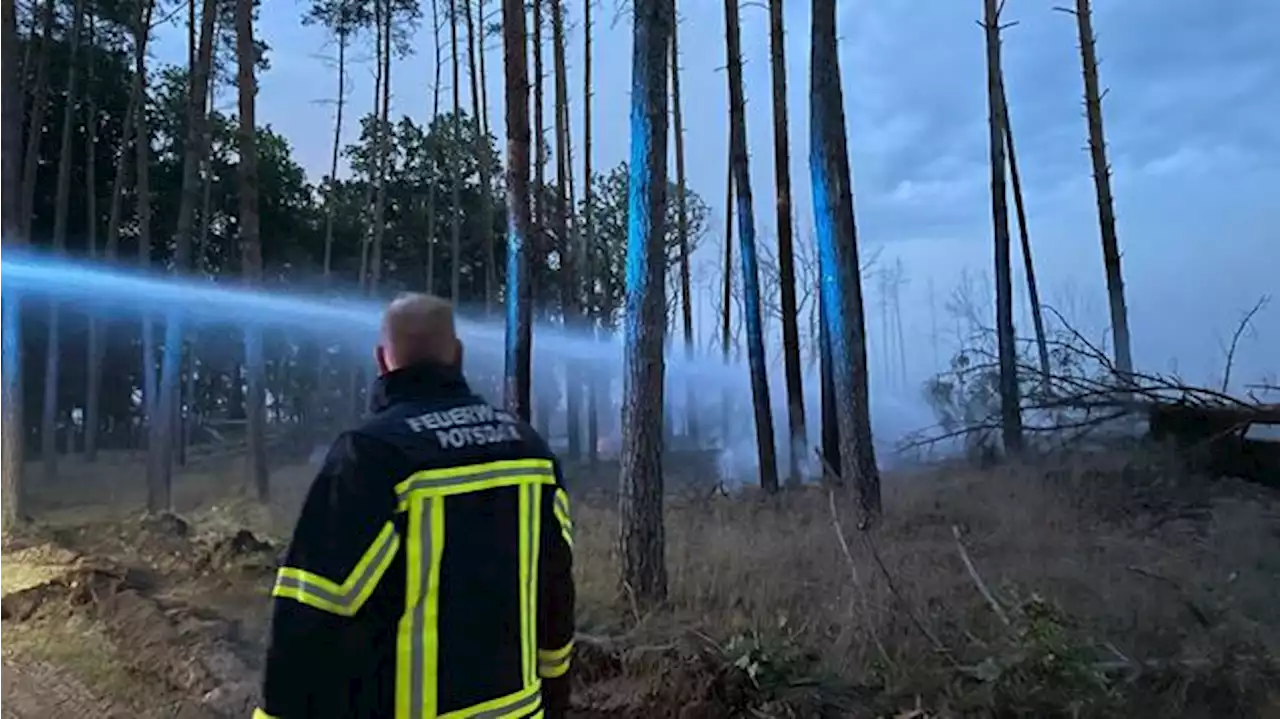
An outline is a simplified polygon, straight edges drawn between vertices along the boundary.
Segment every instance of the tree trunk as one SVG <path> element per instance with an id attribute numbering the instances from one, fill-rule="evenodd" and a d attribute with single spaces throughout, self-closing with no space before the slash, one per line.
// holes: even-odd
<path id="1" fill-rule="evenodd" d="M 792 230 L 788 111 L 786 96 L 786 67 L 782 0 L 769 0 L 770 30 L 776 209 L 779 281 L 783 353 L 788 406 L 789 442 L 788 483 L 800 484 L 806 444 L 805 410 L 801 368 Z"/>
<path id="2" fill-rule="evenodd" d="M 151 28 L 150 23 L 154 6 L 153 0 L 144 0 L 136 42 L 139 50 L 135 55 L 135 71 L 139 85 L 139 103 L 135 118 L 136 179 L 138 240 L 138 263 L 144 272 L 150 270 L 152 249 L 150 166 L 151 159 L 150 134 L 147 112 L 141 111 L 146 105 L 146 58 L 145 47 L 148 42 Z M 147 478 L 149 508 L 162 509 L 170 505 L 169 483 L 155 480 L 153 465 L 157 452 L 152 446 L 150 430 L 156 425 L 156 413 L 159 402 L 158 381 L 155 364 L 154 321 L 148 312 L 142 319 L 142 353 L 140 365 L 143 389 L 142 407 L 145 423 L 149 430 Z"/>
<path id="3" fill-rule="evenodd" d="M 998 0 L 984 0 L 984 24 L 986 40 L 990 160 L 996 291 L 996 330 L 998 346 L 1002 441 L 1007 454 L 1021 451 L 1022 441 L 1016 336 L 1013 320 L 1011 250 L 1005 178 L 1005 135 L 1002 126 L 1004 111 L 1001 77 Z"/>
<path id="4" fill-rule="evenodd" d="M 331 150 L 329 175 L 325 193 L 325 226 L 323 268 L 323 277 L 326 287 L 329 285 L 332 268 L 332 260 L 334 237 L 335 199 L 336 177 L 341 148 L 343 124 L 343 113 L 345 105 L 346 79 L 345 67 L 347 46 L 350 33 L 340 27 L 336 33 L 338 44 L 338 57 L 337 64 L 338 80 L 336 106 L 336 113 Z"/>
<path id="5" fill-rule="evenodd" d="M 0 515 L 0 532 L 26 519 L 24 484 L 25 425 L 23 416 L 20 296 L 6 290 L 1 301 L 3 317 L 0 323 L 2 367 L 0 374 L 0 467 L 0 489 L 3 493 L 3 509 Z M 0 149 L 0 167 L 3 173 L 0 179 L 0 230 L 5 248 L 22 247 L 26 239 L 19 231 L 20 197 L 22 108 L 20 98 L 21 90 L 15 54 L 17 46 L 17 14 L 15 0 L 0 0 L 3 15 L 0 42 L 0 115 L 2 122 L 3 145 Z"/>
<path id="6" fill-rule="evenodd" d="M 592 143 L 592 37 L 591 2 L 585 2 L 584 6 L 583 113 L 583 194 L 584 271 L 593 289 L 596 276 L 595 250 L 595 234 L 592 209 L 593 203 Z M 593 363 L 587 373 L 587 414 L 588 418 L 587 449 L 590 466 L 595 469 L 599 460 L 599 443 L 600 381 L 596 367 Z M 593 335 L 598 337 L 599 327 L 597 319 L 589 317 Z M 595 293 L 589 290 L 586 295 L 589 299 Z M 589 313 L 595 304 L 589 300 Z"/>
<path id="7" fill-rule="evenodd" d="M 385 233 L 387 194 L 386 190 L 388 169 L 390 161 L 391 129 L 389 121 L 391 50 L 392 7 L 389 0 L 373 0 L 382 29 L 380 37 L 381 46 L 379 52 L 382 79 L 381 88 L 382 92 L 379 123 L 376 192 L 372 250 L 370 264 L 370 294 L 376 294 L 380 283 L 382 268 L 383 241 Z"/>
<path id="8" fill-rule="evenodd" d="M 722 359 L 727 368 L 731 360 L 732 328 L 732 279 L 734 197 L 733 158 L 733 124 L 729 123 L 730 140 L 726 156 L 727 162 L 723 278 L 721 317 L 721 341 Z M 726 388 L 723 393 L 722 402 L 722 447 L 728 448 L 732 431 L 733 391 Z"/>
<path id="9" fill-rule="evenodd" d="M 863 510 L 871 518 L 881 513 L 880 480 L 873 447 L 868 400 L 867 363 L 864 314 L 844 113 L 835 20 L 835 0 L 812 0 L 810 80 L 810 164 L 819 252 L 826 339 L 830 354 L 840 448 L 841 470 L 853 473 Z"/>
<path id="10" fill-rule="evenodd" d="M 682 112 L 678 39 L 679 31 L 678 23 L 673 21 L 671 33 L 671 76 L 672 116 L 675 147 L 676 178 L 677 188 L 677 228 L 680 256 L 680 282 L 684 349 L 686 360 L 692 362 L 695 354 L 692 304 L 691 273 L 691 253 L 689 236 L 683 117 Z M 696 442 L 699 434 L 695 380 L 690 379 L 686 387 L 686 428 L 690 440 Z"/>
<path id="11" fill-rule="evenodd" d="M 761 487 L 767 492 L 777 492 L 778 482 L 772 418 L 764 345 L 752 193 L 750 181 L 740 43 L 740 34 L 737 0 L 725 0 L 726 40 L 731 121 L 731 138 L 739 233 L 747 348 L 750 369 Z"/>
<path id="12" fill-rule="evenodd" d="M 834 474 L 828 481 L 837 484 L 843 484 L 842 465 L 840 457 L 840 443 L 838 410 L 835 393 L 834 371 L 827 317 L 827 309 L 820 278 L 818 290 L 819 320 L 818 336 L 819 340 L 820 402 L 820 440 L 822 460 Z"/>
<path id="13" fill-rule="evenodd" d="M 96 166 L 97 162 L 98 118 L 95 51 L 97 40 L 95 16 L 92 12 L 88 15 L 87 40 L 89 51 L 86 66 L 86 87 L 85 180 L 86 242 L 90 259 L 96 262 L 99 258 L 98 237 L 99 215 Z M 91 373 L 100 342 L 98 318 L 91 313 L 87 319 L 86 370 Z M 87 461 L 90 457 L 88 439 L 91 434 L 96 436 L 98 413 L 88 411 L 92 399 L 96 407 L 97 398 L 89 397 L 87 392 L 91 387 L 86 385 L 85 410 L 83 417 L 85 437 L 84 454 Z"/>
<path id="14" fill-rule="evenodd" d="M 563 0 L 554 0 L 552 5 L 553 43 L 553 60 L 555 67 L 555 119 L 557 174 L 557 204 L 554 221 L 560 258 L 560 284 L 562 324 L 566 332 L 577 329 L 579 280 L 576 265 L 579 259 L 579 251 L 573 245 L 569 225 L 572 209 L 568 201 L 572 189 L 571 170 L 571 139 Z M 565 387 L 567 458 L 577 461 L 581 456 L 581 385 L 578 381 L 579 371 L 577 363 L 570 360 L 565 363 Z"/>
<path id="15" fill-rule="evenodd" d="M 214 25 L 217 8 L 216 0 L 203 0 L 199 45 L 188 89 L 186 138 L 184 144 L 180 200 L 177 216 L 173 273 L 181 275 L 190 270 L 195 209 L 200 197 L 199 170 L 204 151 L 206 112 L 205 105 L 212 66 Z M 171 491 L 173 452 L 176 435 L 174 423 L 179 395 L 181 348 L 183 332 L 180 310 L 170 310 L 166 319 L 158 405 L 152 417 L 148 469 L 148 510 L 155 512 L 171 510 Z"/>
<path id="16" fill-rule="evenodd" d="M 123 200 L 130 158 L 129 143 L 135 136 L 135 117 L 142 93 L 139 74 L 135 72 L 131 83 L 129 99 L 122 127 L 121 141 L 116 157 L 103 256 L 105 263 L 112 264 L 117 261 L 123 212 Z M 110 318 L 93 317 L 91 321 L 88 385 L 85 418 L 86 427 L 85 444 L 85 457 L 88 462 L 96 461 L 100 422 L 101 386 L 104 369 L 105 349 L 109 344 L 111 326 Z M 146 3 L 140 12 L 135 32 L 135 66 L 138 62 L 139 53 L 145 54 L 148 33 L 143 24 L 149 25 L 151 3 Z"/>
<path id="17" fill-rule="evenodd" d="M 507 209 L 506 346 L 504 396 L 507 409 L 526 422 L 530 419 L 530 400 L 531 301 L 528 248 L 531 215 L 529 185 L 530 156 L 529 93 L 526 29 L 523 2 L 519 0 L 503 0 L 503 32 L 505 79 L 507 152 L 506 183 Z"/>
<path id="18" fill-rule="evenodd" d="M 21 197 L 19 207 L 19 233 L 24 239 L 29 242 L 34 214 L 34 195 L 38 178 L 40 153 L 44 127 L 44 117 L 47 109 L 49 84 L 48 78 L 50 55 L 53 50 L 54 0 L 46 0 L 43 9 L 43 23 L 41 44 L 37 59 L 34 95 L 30 110 L 31 119 L 27 129 L 24 162 L 20 183 Z"/>
<path id="19" fill-rule="evenodd" d="M 73 13 L 73 23 L 70 31 L 66 99 L 63 110 L 55 200 L 52 250 L 55 255 L 65 254 L 71 183 L 72 162 L 74 150 L 72 146 L 76 104 L 78 99 L 79 70 L 78 55 L 85 12 L 85 0 L 77 0 Z M 44 479 L 48 483 L 56 480 L 58 455 L 57 429 L 60 369 L 60 312 L 56 299 L 49 299 L 41 432 Z"/>
<path id="20" fill-rule="evenodd" d="M 256 140 L 256 82 L 254 74 L 255 49 L 253 34 L 254 0 L 236 0 L 237 78 L 239 101 L 239 161 L 238 165 L 240 238 L 244 279 L 248 285 L 258 285 L 262 283 L 263 265 L 260 233 L 258 156 Z M 258 500 L 263 503 L 269 502 L 269 480 L 265 441 L 265 363 L 263 353 L 263 332 L 261 327 L 250 324 L 245 329 L 245 349 L 248 391 L 247 404 L 248 453 L 246 471 Z"/>
<path id="21" fill-rule="evenodd" d="M 475 153 L 480 180 L 479 212 L 484 250 L 484 307 L 486 316 L 492 316 L 494 304 L 497 296 L 497 284 L 495 240 L 493 235 L 494 213 L 491 192 L 492 186 L 491 169 L 488 159 L 488 148 L 487 109 L 482 107 L 479 84 L 484 82 L 483 71 L 477 74 L 477 53 L 483 69 L 483 37 L 477 45 L 475 22 L 469 1 L 467 7 L 467 32 L 470 87 L 475 139 Z M 483 0 L 478 3 L 477 11 L 483 23 Z"/>
<path id="22" fill-rule="evenodd" d="M 1002 126 L 1004 135 L 1020 237 L 1020 243 L 1028 289 L 1028 300 L 1031 311 L 1041 373 L 1041 393 L 1050 391 L 1051 370 L 1049 353 L 1032 252 L 1022 189 L 1016 157 L 1007 96 L 1001 70 L 999 81 L 999 88 L 1002 105 Z"/>
<path id="23" fill-rule="evenodd" d="M 451 245 L 451 275 L 450 298 L 455 305 L 461 301 L 460 292 L 462 259 L 461 238 L 461 221 L 462 217 L 461 196 L 462 174 L 459 165 L 460 149 L 463 145 L 460 96 L 460 70 L 458 54 L 458 20 L 456 0 L 449 0 L 449 18 L 451 29 L 451 59 L 453 114 L 451 121 L 451 134 L 453 141 L 449 158 L 452 165 L 449 172 L 451 189 L 450 233 Z"/>
<path id="24" fill-rule="evenodd" d="M 432 116 L 428 126 L 429 156 L 431 160 L 431 173 L 427 196 L 427 210 L 426 233 L 427 248 L 426 291 L 429 295 L 435 293 L 436 257 L 437 198 L 436 187 L 441 176 L 439 170 L 441 153 L 439 139 L 434 130 L 434 123 L 439 116 L 441 75 L 444 61 L 440 36 L 440 23 L 438 9 L 438 0 L 432 0 L 432 16 L 435 59 L 434 82 L 432 92 Z"/>
<path id="25" fill-rule="evenodd" d="M 1095 185 L 1110 310 L 1116 369 L 1122 382 L 1130 383 L 1133 370 L 1130 338 L 1120 253 L 1118 243 L 1109 165 L 1107 159 L 1097 67 L 1096 40 L 1092 31 L 1090 0 L 1076 0 L 1076 14 L 1080 45 L 1090 152 Z"/>
<path id="26" fill-rule="evenodd" d="M 662 436 L 664 383 L 665 285 L 666 260 L 665 221 L 667 180 L 668 96 L 667 69 L 675 5 L 669 0 L 635 0 L 631 106 L 631 146 L 625 325 L 625 354 L 619 511 L 621 519 L 618 550 L 621 563 L 619 591 L 636 605 L 648 608 L 666 599 L 667 577 L 664 559 Z"/>

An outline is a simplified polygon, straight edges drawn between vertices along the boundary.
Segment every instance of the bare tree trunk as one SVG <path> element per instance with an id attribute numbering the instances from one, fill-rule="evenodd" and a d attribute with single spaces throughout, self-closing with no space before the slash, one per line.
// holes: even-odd
<path id="1" fill-rule="evenodd" d="M 1107 160 L 1096 55 L 1096 39 L 1092 30 L 1090 0 L 1076 0 L 1075 16 L 1077 20 L 1082 62 L 1090 152 L 1095 184 L 1101 238 L 1104 257 L 1115 357 L 1115 367 L 1124 382 L 1130 382 L 1133 369 L 1130 338 L 1120 253 L 1118 242 L 1109 164 Z"/>
<path id="2" fill-rule="evenodd" d="M 551 7 L 553 34 L 553 60 L 555 67 L 555 121 L 557 176 L 557 204 L 553 221 L 560 255 L 560 284 L 562 324 L 567 331 L 577 327 L 579 278 L 576 270 L 579 254 L 572 242 L 569 224 L 571 209 L 567 201 L 573 185 L 570 176 L 572 160 L 565 39 L 563 0 L 554 0 Z M 565 383 L 567 458 L 574 460 L 581 458 L 581 385 L 577 382 L 578 370 L 575 362 L 570 361 L 565 364 Z"/>
<path id="3" fill-rule="evenodd" d="M 507 254 L 505 404 L 506 408 L 525 422 L 530 416 L 531 293 L 529 271 L 528 243 L 531 217 L 529 183 L 530 157 L 529 88 L 525 18 L 522 0 L 503 0 L 503 31 L 506 105 L 507 162 L 506 173 L 508 245 Z"/>
<path id="4" fill-rule="evenodd" d="M 1014 329 L 1011 266 L 1011 251 L 1005 178 L 1005 136 L 1002 126 L 1004 103 L 1002 96 L 998 0 L 985 0 L 984 24 L 986 39 L 989 110 L 992 210 L 995 251 L 996 307 L 996 329 L 1000 372 L 999 383 L 1001 398 L 1002 437 L 1005 451 L 1011 453 L 1021 451 L 1022 434 L 1017 366 L 1016 334 Z"/>
<path id="5" fill-rule="evenodd" d="M 326 286 L 329 284 L 332 268 L 332 259 L 334 238 L 335 196 L 343 126 L 343 113 L 345 106 L 346 82 L 346 51 L 350 33 L 340 27 L 336 32 L 338 44 L 338 58 L 337 63 L 338 81 L 336 105 L 336 112 L 331 150 L 329 175 L 325 193 L 325 230 L 323 268 L 323 276 Z"/>
<path id="6" fill-rule="evenodd" d="M 478 165 L 480 185 L 480 204 L 479 213 L 482 224 L 480 229 L 484 245 L 484 307 L 486 316 L 491 316 L 497 295 L 497 281 L 495 241 L 493 236 L 494 212 L 491 194 L 492 184 L 488 148 L 487 108 L 482 107 L 479 84 L 484 82 L 483 70 L 477 75 L 477 53 L 483 69 L 483 37 L 477 45 L 475 21 L 469 1 L 467 7 L 467 29 L 470 87 L 475 139 L 475 153 Z M 479 0 L 477 10 L 483 23 L 483 0 Z"/>
<path id="7" fill-rule="evenodd" d="M 53 46 L 54 0 L 46 0 L 42 11 L 43 21 L 41 46 L 37 58 L 34 94 L 30 110 L 31 119 L 27 129 L 24 161 L 20 182 L 21 197 L 19 207 L 19 234 L 29 242 L 34 214 L 34 195 L 38 178 L 39 162 L 45 115 L 47 109 L 49 84 L 48 77 L 50 58 Z"/>
<path id="8" fill-rule="evenodd" d="M 3 493 L 3 509 L 0 513 L 0 532 L 27 519 L 24 492 L 25 423 L 22 402 L 22 369 L 20 296 L 6 291 L 2 300 L 3 316 L 0 326 L 3 368 L 0 372 L 0 385 L 3 395 L 0 399 L 0 487 Z M 27 239 L 20 232 L 21 134 L 23 118 L 20 81 L 15 57 L 17 44 L 17 14 L 15 0 L 0 0 L 3 15 L 0 42 L 0 115 L 2 122 L 3 145 L 0 149 L 0 166 L 3 174 L 0 178 L 0 232 L 5 248 L 22 247 Z"/>
<path id="9" fill-rule="evenodd" d="M 664 383 L 665 283 L 666 264 L 665 219 L 667 181 L 668 95 L 667 68 L 674 11 L 671 0 L 635 0 L 631 106 L 631 148 L 625 327 L 625 358 L 622 419 L 619 556 L 621 561 L 619 592 L 641 607 L 653 606 L 667 598 L 667 575 L 664 560 L 662 437 Z"/>
<path id="10" fill-rule="evenodd" d="M 184 274 L 190 269 L 195 209 L 200 199 L 199 169 L 204 150 L 206 111 L 205 105 L 212 66 L 214 33 L 217 5 L 215 0 L 203 0 L 199 46 L 188 89 L 186 138 L 184 142 L 181 189 L 175 236 L 174 274 Z M 165 330 L 158 405 L 152 417 L 148 469 L 148 509 L 155 512 L 171 510 L 171 486 L 176 409 L 179 397 L 179 372 L 181 356 L 182 318 L 178 310 L 172 310 L 168 315 Z"/>
<path id="11" fill-rule="evenodd" d="M 812 0 L 810 79 L 810 162 L 821 267 L 823 308 L 825 312 L 826 343 L 830 352 L 842 471 L 853 474 L 863 510 L 871 518 L 881 513 L 880 479 L 875 457 L 869 414 L 865 326 L 855 222 L 836 34 L 835 0 Z"/>
<path id="12" fill-rule="evenodd" d="M 727 161 L 723 277 L 721 315 L 721 346 L 723 364 L 729 365 L 731 358 L 732 328 L 732 295 L 733 285 L 732 278 L 734 198 L 733 159 L 733 124 L 730 123 L 730 140 L 726 157 Z M 722 399 L 722 447 L 728 447 L 732 430 L 732 417 L 733 395 L 731 390 L 725 389 Z"/>
<path id="13" fill-rule="evenodd" d="M 144 0 L 136 41 L 139 50 L 135 55 L 135 72 L 139 85 L 139 103 L 135 118 L 136 181 L 138 238 L 138 262 L 143 271 L 150 270 L 152 249 L 150 166 L 151 161 L 150 134 L 147 112 L 141 110 L 146 107 L 146 58 L 145 47 L 149 40 L 154 1 Z M 142 405 L 145 422 L 149 432 L 157 422 L 156 413 L 159 402 L 158 379 L 155 363 L 155 336 L 153 319 L 149 313 L 142 318 L 142 349 L 141 366 L 143 389 Z M 169 506 L 169 485 L 163 482 L 155 483 L 151 474 L 154 451 L 149 435 L 148 440 L 148 507 L 164 507 Z"/>
<path id="14" fill-rule="evenodd" d="M 459 155 L 458 150 L 462 145 L 460 90 L 460 70 L 458 54 L 458 19 L 456 0 L 449 0 L 449 16 L 451 31 L 451 57 L 453 116 L 451 120 L 451 132 L 453 140 L 453 151 L 448 154 L 453 165 L 450 169 L 451 199 L 450 228 L 451 248 L 451 273 L 450 298 L 456 305 L 460 300 L 460 284 L 462 260 L 461 239 L 461 183 L 461 168 L 457 166 Z"/>
<path id="15" fill-rule="evenodd" d="M 591 1 L 584 2 L 583 142 L 583 190 L 584 254 L 585 275 L 592 284 L 587 294 L 588 299 L 593 295 L 597 269 L 595 261 L 595 231 L 593 217 L 592 122 L 592 38 Z M 592 365 L 587 373 L 588 455 L 591 467 L 596 467 L 599 459 L 599 446 L 600 380 L 597 367 Z M 589 318 L 594 336 L 598 336 L 599 324 L 596 318 Z"/>
<path id="16" fill-rule="evenodd" d="M 123 211 L 123 201 L 130 155 L 129 144 L 135 137 L 135 117 L 142 93 L 139 74 L 134 72 L 129 99 L 122 127 L 121 143 L 117 152 L 103 255 L 104 262 L 114 264 L 118 260 L 119 240 Z M 101 387 L 105 358 L 105 349 L 109 342 L 111 326 L 109 318 L 91 318 L 88 386 L 85 417 L 86 426 L 85 445 L 85 457 L 88 462 L 96 461 L 100 421 Z M 145 53 L 148 32 L 146 27 L 136 27 L 135 32 L 135 66 L 138 62 L 138 53 Z M 147 3 L 147 7 L 140 12 L 138 23 L 150 23 L 148 11 L 152 4 Z"/>
<path id="17" fill-rule="evenodd" d="M 692 304 L 690 243 L 687 201 L 687 182 L 686 173 L 678 40 L 679 30 L 678 22 L 673 20 L 671 34 L 671 82 L 673 131 L 675 138 L 675 156 L 677 192 L 677 222 L 680 257 L 680 282 L 684 349 L 686 360 L 692 361 L 695 355 Z M 691 378 L 686 387 L 686 425 L 689 438 L 696 442 L 699 436 L 698 411 L 694 382 Z"/>
<path id="18" fill-rule="evenodd" d="M 806 435 L 803 384 L 801 369 L 792 231 L 788 112 L 786 96 L 786 64 L 782 0 L 770 0 L 769 5 L 771 23 L 770 28 L 775 180 L 776 188 L 776 217 L 778 236 L 778 261 L 783 352 L 788 405 L 789 442 L 788 483 L 800 484 L 806 444 Z"/>
<path id="19" fill-rule="evenodd" d="M 383 239 L 385 234 L 387 194 L 386 190 L 392 130 L 389 121 L 390 87 L 391 83 L 391 33 L 393 22 L 393 9 L 389 0 L 374 0 L 378 16 L 376 21 L 382 26 L 380 56 L 382 81 L 381 86 L 382 93 L 379 125 L 376 192 L 369 292 L 376 295 L 380 283 L 382 268 Z"/>
<path id="20" fill-rule="evenodd" d="M 1020 242 L 1028 290 L 1028 299 L 1031 310 L 1041 374 L 1041 392 L 1049 392 L 1051 370 L 1049 353 L 1032 252 L 1022 189 L 1016 157 L 1007 96 L 1001 71 L 999 79 L 999 87 L 1002 104 L 1002 124 L 1004 135 L 1020 237 Z"/>
<path id="21" fill-rule="evenodd" d="M 89 12 L 87 33 L 88 57 L 86 64 L 85 179 L 86 242 L 90 258 L 95 261 L 99 260 L 98 235 L 99 215 L 96 167 L 97 163 L 98 119 L 95 52 L 97 37 L 94 12 Z M 87 371 L 91 372 L 100 343 L 98 318 L 91 314 L 88 318 L 88 334 L 86 346 Z M 83 419 L 85 436 L 84 454 L 86 459 L 90 458 L 88 439 L 91 434 L 96 435 L 97 412 L 88 412 L 90 404 L 94 404 L 96 409 L 97 398 L 91 397 L 86 393 Z M 85 390 L 93 389 L 90 383 Z"/>
<path id="22" fill-rule="evenodd" d="M 432 0 L 432 16 L 435 57 L 434 83 L 432 93 L 432 116 L 428 126 L 429 155 L 432 169 L 427 198 L 427 249 L 426 292 L 433 295 L 435 291 L 437 208 L 437 198 L 436 187 L 440 178 L 439 169 L 441 155 L 439 139 L 435 132 L 434 124 L 439 117 L 441 75 L 444 62 L 440 31 L 440 22 L 438 10 L 438 0 Z"/>
<path id="23" fill-rule="evenodd" d="M 240 237 L 244 278 L 247 284 L 258 285 L 262 282 L 263 263 L 260 233 L 258 157 L 256 139 L 256 80 L 254 74 L 255 49 L 253 34 L 254 0 L 236 0 L 237 76 L 240 115 L 238 176 L 239 188 Z M 247 406 L 248 454 L 246 470 L 259 501 L 265 503 L 269 500 L 269 479 L 265 442 L 265 363 L 263 353 L 263 335 L 261 326 L 248 325 L 245 330 L 245 346 L 248 393 Z"/>
<path id="24" fill-rule="evenodd" d="M 532 230 L 532 248 L 539 266 L 543 265 L 550 252 L 549 248 L 546 166 L 549 154 L 545 134 L 544 102 L 543 27 L 542 0 L 531 0 L 533 30 L 532 34 L 534 71 L 533 114 L 534 168 Z M 540 431 L 546 433 L 550 431 L 551 400 L 554 375 L 549 372 L 546 359 L 537 358 L 530 360 L 538 381 L 539 393 L 534 394 L 534 426 Z M 548 319 L 550 287 L 538 284 L 535 278 L 532 288 L 533 300 L 537 314 L 543 322 Z"/>
<path id="25" fill-rule="evenodd" d="M 85 13 L 85 0 L 77 0 L 73 13 L 73 23 L 70 31 L 66 99 L 63 112 L 55 202 L 52 250 L 55 255 L 65 253 L 70 194 L 73 153 L 73 127 L 75 123 L 75 109 L 79 96 L 79 67 L 78 56 Z M 44 481 L 50 482 L 56 481 L 58 456 L 57 435 L 58 402 L 60 371 L 60 314 L 57 300 L 49 299 L 41 434 Z"/>
<path id="26" fill-rule="evenodd" d="M 725 0 L 726 36 L 731 122 L 731 138 L 738 218 L 743 280 L 744 318 L 746 322 L 748 357 L 750 369 L 761 487 L 767 492 L 775 492 L 778 488 L 776 456 L 764 345 L 752 193 L 750 180 L 740 44 L 740 33 L 737 0 Z"/>

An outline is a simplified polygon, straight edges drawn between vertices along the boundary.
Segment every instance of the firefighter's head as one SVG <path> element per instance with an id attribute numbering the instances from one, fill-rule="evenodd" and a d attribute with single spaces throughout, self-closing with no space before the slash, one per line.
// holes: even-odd
<path id="1" fill-rule="evenodd" d="M 391 302 L 384 314 L 379 342 L 375 350 L 375 360 L 381 375 L 406 366 L 427 362 L 449 367 L 461 366 L 463 350 L 456 333 L 453 307 L 449 301 L 429 294 L 413 293 L 402 293 Z"/>

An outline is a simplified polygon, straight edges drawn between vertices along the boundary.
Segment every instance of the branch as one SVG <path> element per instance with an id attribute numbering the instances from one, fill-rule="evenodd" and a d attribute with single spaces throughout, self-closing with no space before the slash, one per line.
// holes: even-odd
<path id="1" fill-rule="evenodd" d="M 1263 294 L 1253 306 L 1243 317 L 1235 329 L 1227 352 L 1221 389 L 1224 394 L 1228 391 L 1235 356 L 1240 339 L 1250 327 L 1254 318 L 1270 302 L 1270 295 Z"/>

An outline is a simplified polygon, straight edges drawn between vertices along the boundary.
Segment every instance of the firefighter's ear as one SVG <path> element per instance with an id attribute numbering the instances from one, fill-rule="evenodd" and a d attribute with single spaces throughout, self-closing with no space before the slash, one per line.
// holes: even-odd
<path id="1" fill-rule="evenodd" d="M 375 346 L 374 357 L 379 375 L 387 374 L 391 369 L 388 364 L 385 347 L 380 343 Z"/>

